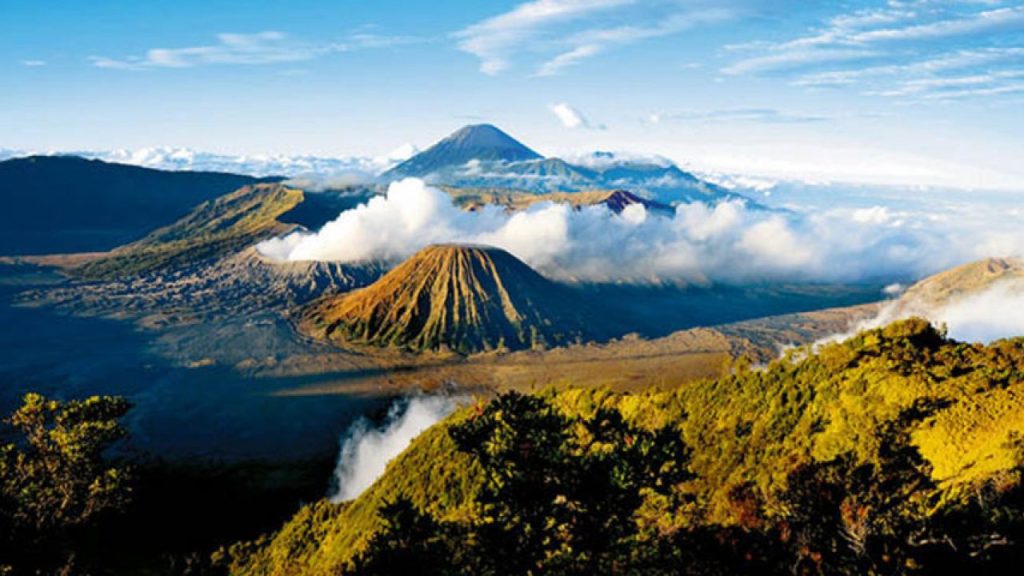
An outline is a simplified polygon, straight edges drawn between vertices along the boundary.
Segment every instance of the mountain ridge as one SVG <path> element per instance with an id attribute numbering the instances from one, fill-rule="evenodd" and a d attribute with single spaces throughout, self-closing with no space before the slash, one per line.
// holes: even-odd
<path id="1" fill-rule="evenodd" d="M 115 249 L 104 257 L 92 261 L 75 270 L 78 275 L 92 279 L 109 279 L 164 269 L 180 268 L 193 263 L 232 254 L 269 237 L 287 233 L 298 226 L 281 222 L 277 219 L 303 202 L 304 192 L 281 184 L 257 184 L 243 187 L 231 193 L 200 204 L 184 217 L 171 224 L 154 230 L 143 238 Z"/>
<path id="2" fill-rule="evenodd" d="M 139 239 L 154 228 L 168 224 L 185 215 L 197 204 L 214 199 L 246 185 L 279 181 L 274 178 L 262 179 L 241 175 L 216 172 L 174 172 L 86 159 L 75 156 L 29 156 L 0 161 L 0 191 L 6 208 L 0 212 L 0 254 L 13 255 L 101 251 Z"/>

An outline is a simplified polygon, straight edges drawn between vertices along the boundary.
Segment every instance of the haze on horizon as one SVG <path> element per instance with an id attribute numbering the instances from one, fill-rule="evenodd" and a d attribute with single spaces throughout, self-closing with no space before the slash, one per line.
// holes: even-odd
<path id="1" fill-rule="evenodd" d="M 172 6 L 117 1 L 98 5 L 63 0 L 45 3 L 5 2 L 0 30 L 0 124 L 6 128 L 0 148 L 20 150 L 104 150 L 170 146 L 225 153 L 380 157 L 408 142 L 424 148 L 463 123 L 494 122 L 545 155 L 605 149 L 663 155 L 690 169 L 777 178 L 1024 191 L 1024 115 L 1018 114 L 1024 99 L 1024 3 L 999 0 L 859 0 L 847 3 L 739 0 L 534 0 L 523 2 L 369 3 L 316 0 L 293 3 L 249 2 L 242 11 L 233 2 L 185 0 Z"/>

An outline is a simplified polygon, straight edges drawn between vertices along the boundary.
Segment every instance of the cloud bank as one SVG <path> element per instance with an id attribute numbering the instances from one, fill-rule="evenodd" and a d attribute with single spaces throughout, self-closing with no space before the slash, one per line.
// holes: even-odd
<path id="1" fill-rule="evenodd" d="M 988 342 L 999 339 L 1024 335 L 1024 282 L 999 283 L 981 293 L 967 297 L 939 309 L 934 315 L 937 322 L 945 324 L 949 331 L 949 336 L 958 340 Z"/>
<path id="2" fill-rule="evenodd" d="M 443 396 L 418 396 L 395 402 L 390 409 L 385 423 L 380 428 L 374 428 L 364 418 L 354 425 L 343 442 L 335 472 L 330 499 L 336 503 L 355 499 L 385 472 L 387 464 L 404 450 L 416 436 L 451 413 L 456 408 L 456 400 Z"/>
<path id="3" fill-rule="evenodd" d="M 1016 254 L 1024 243 L 1023 214 L 1001 214 L 1002 228 L 985 219 L 976 220 L 949 214 L 912 212 L 882 207 L 824 209 L 809 214 L 751 209 L 741 201 L 726 201 L 713 206 L 700 203 L 678 205 L 671 216 L 661 216 L 637 206 L 619 215 L 602 205 L 574 209 L 566 204 L 543 202 L 513 214 L 493 205 L 470 213 L 457 208 L 445 193 L 414 178 L 392 183 L 386 194 L 343 213 L 316 233 L 297 233 L 259 243 L 258 249 L 269 258 L 288 261 L 317 260 L 353 263 L 378 260 L 394 263 L 433 243 L 474 243 L 504 248 L 550 278 L 573 281 L 679 282 L 700 284 L 766 281 L 892 281 L 919 277 L 978 257 Z"/>
<path id="4" fill-rule="evenodd" d="M 999 281 L 978 292 L 936 304 L 928 304 L 904 298 L 887 303 L 875 317 L 857 323 L 849 332 L 826 339 L 821 343 L 843 340 L 863 330 L 881 327 L 897 320 L 913 317 L 926 318 L 934 324 L 946 327 L 949 337 L 959 341 L 988 343 L 1000 339 L 1024 336 L 1024 278 Z"/>

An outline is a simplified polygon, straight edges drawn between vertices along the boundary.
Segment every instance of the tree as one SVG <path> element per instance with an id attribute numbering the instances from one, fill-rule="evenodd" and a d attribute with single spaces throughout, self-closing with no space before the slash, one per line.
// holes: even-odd
<path id="1" fill-rule="evenodd" d="M 936 541 L 935 535 L 929 532 L 927 518 L 936 492 L 926 463 L 910 440 L 910 425 L 926 417 L 935 407 L 925 402 L 904 411 L 893 421 L 882 425 L 880 448 L 873 462 L 857 462 L 854 456 L 846 455 L 829 462 L 817 462 L 802 466 L 790 474 L 782 503 L 789 512 L 777 530 L 792 552 L 795 571 L 802 574 L 886 574 L 911 572 L 923 569 L 926 557 L 935 557 L 935 550 L 925 548 L 924 543 Z"/>
<path id="2" fill-rule="evenodd" d="M 354 567 L 349 573 L 355 576 L 388 576 L 397 574 L 454 575 L 464 573 L 458 567 L 451 544 L 457 540 L 447 529 L 455 526 L 446 526 L 418 508 L 409 499 L 402 498 L 381 507 L 378 512 L 383 524 L 381 530 L 375 534 L 365 549 L 354 562 Z"/>
<path id="3" fill-rule="evenodd" d="M 131 407 L 127 401 L 119 397 L 98 396 L 65 402 L 48 399 L 38 394 L 31 393 L 24 396 L 22 405 L 4 422 L 12 429 L 14 440 L 0 446 L 0 539 L 6 549 L 0 561 L 17 570 L 44 573 L 70 570 L 76 560 L 75 543 L 104 516 L 124 508 L 131 495 L 127 470 L 104 457 L 108 448 L 127 434 L 119 421 Z"/>
<path id="4" fill-rule="evenodd" d="M 451 425 L 448 432 L 459 450 L 473 455 L 484 471 L 484 481 L 475 499 L 472 518 L 462 521 L 438 520 L 402 499 L 379 510 L 384 525 L 354 564 L 353 573 L 367 575 L 401 573 L 503 575 L 538 574 L 679 574 L 679 561 L 686 557 L 641 519 L 645 504 L 653 511 L 676 506 L 682 497 L 677 485 L 690 478 L 689 453 L 677 429 L 646 430 L 626 422 L 618 410 L 600 408 L 591 416 L 567 416 L 542 397 L 507 392 L 492 401 L 475 415 Z"/>
<path id="5" fill-rule="evenodd" d="M 482 515 L 469 530 L 479 552 L 476 573 L 503 574 L 611 574 L 628 572 L 631 563 L 645 559 L 642 529 L 635 516 L 647 497 L 674 498 L 677 485 L 691 476 L 687 467 L 689 454 L 678 431 L 671 428 L 651 431 L 629 425 L 617 410 L 600 409 L 591 417 L 567 417 L 541 397 L 507 393 L 492 401 L 478 416 L 453 426 L 449 431 L 459 449 L 475 455 L 485 470 L 486 480 L 477 500 Z"/>

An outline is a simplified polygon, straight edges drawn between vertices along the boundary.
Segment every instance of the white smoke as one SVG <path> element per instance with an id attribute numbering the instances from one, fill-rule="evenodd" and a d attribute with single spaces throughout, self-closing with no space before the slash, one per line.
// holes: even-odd
<path id="1" fill-rule="evenodd" d="M 407 447 L 416 436 L 451 413 L 457 406 L 456 400 L 446 396 L 416 396 L 395 402 L 389 410 L 385 423 L 380 427 L 374 427 L 364 418 L 354 424 L 343 441 L 334 477 L 334 485 L 330 498 L 334 503 L 355 499 L 385 472 L 387 464 Z"/>
<path id="2" fill-rule="evenodd" d="M 935 316 L 935 320 L 946 325 L 949 331 L 949 336 L 959 341 L 971 341 L 990 342 L 997 339 L 1024 336 L 1024 281 L 998 283 L 982 293 L 964 298 L 937 311 Z"/>
<path id="3" fill-rule="evenodd" d="M 980 257 L 1017 254 L 1024 245 L 1024 213 L 971 216 L 881 208 L 834 208 L 805 213 L 756 210 L 737 200 L 710 205 L 699 203 L 679 205 L 672 216 L 662 216 L 636 206 L 620 215 L 601 205 L 576 210 L 567 204 L 543 202 L 513 214 L 493 205 L 470 213 L 455 206 L 448 195 L 416 178 L 392 183 L 385 195 L 344 213 L 315 233 L 296 233 L 259 244 L 262 254 L 278 260 L 321 260 L 347 262 L 378 260 L 397 262 L 432 243 L 464 243 L 487 244 L 504 248 L 549 277 L 565 280 L 598 281 L 740 282 L 759 281 L 886 281 L 912 279 Z"/>
<path id="4" fill-rule="evenodd" d="M 1000 339 L 1024 336 L 1024 279 L 1014 278 L 996 282 L 979 292 L 968 294 L 941 303 L 926 303 L 915 300 L 894 300 L 884 305 L 875 316 L 855 323 L 849 331 L 828 337 L 817 342 L 815 346 L 845 340 L 861 331 L 882 327 L 895 321 L 912 317 L 919 317 L 929 320 L 933 325 L 945 327 L 949 337 L 957 341 L 988 343 Z M 888 286 L 885 293 L 891 293 Z"/>

